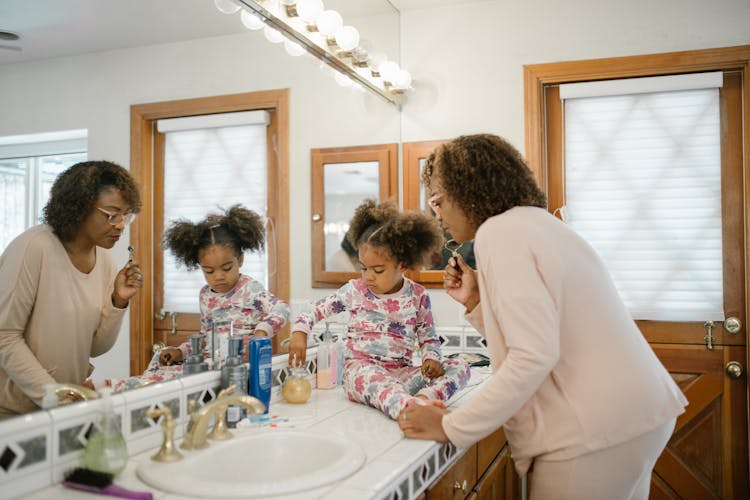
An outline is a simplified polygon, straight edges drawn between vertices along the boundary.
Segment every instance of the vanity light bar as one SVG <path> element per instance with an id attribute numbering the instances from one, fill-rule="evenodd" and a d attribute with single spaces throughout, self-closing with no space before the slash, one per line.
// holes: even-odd
<path id="1" fill-rule="evenodd" d="M 391 91 L 357 72 L 354 67 L 339 57 L 334 53 L 325 49 L 266 8 L 257 1 L 251 0 L 234 0 L 244 6 L 260 18 L 264 23 L 282 33 L 287 37 L 304 48 L 313 56 L 322 61 L 335 70 L 355 81 L 384 99 L 400 108 L 402 103 L 403 90 L 395 90 Z"/>

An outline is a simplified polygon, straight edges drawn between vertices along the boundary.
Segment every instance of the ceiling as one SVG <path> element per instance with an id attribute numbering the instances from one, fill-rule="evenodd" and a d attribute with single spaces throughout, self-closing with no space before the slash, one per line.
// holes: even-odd
<path id="1" fill-rule="evenodd" d="M 0 31 L 9 31 L 22 35 L 18 41 L 0 40 L 0 64 L 6 64 L 141 46 L 240 33 L 245 31 L 237 16 L 219 14 L 212 0 L 0 0 Z M 406 10 L 465 2 L 474 0 L 355 0 L 324 0 L 326 7 L 338 10 L 346 16 L 366 15 L 376 8 Z"/>

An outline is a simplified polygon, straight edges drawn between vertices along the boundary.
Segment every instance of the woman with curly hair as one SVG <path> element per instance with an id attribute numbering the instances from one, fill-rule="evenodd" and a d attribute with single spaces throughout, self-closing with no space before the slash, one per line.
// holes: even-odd
<path id="1" fill-rule="evenodd" d="M 466 307 L 466 318 L 485 336 L 494 373 L 470 399 L 453 413 L 437 408 L 409 408 L 398 422 L 407 437 L 437 440 L 466 448 L 503 425 L 519 474 L 525 475 L 533 463 L 534 471 L 530 484 L 530 499 L 644 499 L 648 497 L 651 471 L 687 401 L 643 337 L 620 298 L 604 264 L 590 245 L 562 222 L 547 212 L 545 198 L 517 149 L 500 137 L 485 134 L 460 137 L 436 149 L 426 162 L 422 177 L 430 192 L 429 202 L 445 230 L 458 242 L 475 239 L 476 272 L 458 257 L 445 266 L 444 287 L 451 297 Z"/>
<path id="2" fill-rule="evenodd" d="M 255 251 L 263 248 L 265 237 L 264 222 L 258 213 L 236 204 L 221 214 L 210 214 L 197 223 L 182 219 L 173 222 L 165 233 L 164 244 L 181 264 L 188 269 L 201 268 L 207 283 L 199 292 L 201 333 L 209 334 L 214 327 L 223 339 L 230 333 L 244 336 L 245 344 L 253 336 L 272 336 L 288 322 L 289 308 L 286 302 L 269 293 L 260 282 L 240 272 L 246 250 Z M 189 342 L 176 348 L 170 347 L 162 349 L 149 366 L 148 371 L 158 371 L 159 365 L 171 365 L 182 362 L 190 352 Z M 220 351 L 220 359 L 225 353 L 224 345 L 216 346 L 207 346 L 203 353 L 205 358 L 211 358 L 211 350 Z"/>
<path id="3" fill-rule="evenodd" d="M 131 260 L 119 272 L 109 252 L 141 207 L 139 189 L 127 169 L 107 161 L 88 161 L 74 165 L 62 173 L 53 184 L 48 202 L 43 211 L 43 224 L 30 228 L 12 241 L 0 258 L 0 418 L 37 410 L 45 393 L 44 384 L 63 383 L 83 384 L 93 369 L 88 360 L 108 351 L 115 342 L 129 301 L 142 285 L 142 276 L 138 263 Z"/>
<path id="4" fill-rule="evenodd" d="M 408 406 L 414 404 L 430 404 L 444 406 L 442 402 L 466 384 L 470 375 L 468 366 L 463 360 L 442 360 L 439 341 L 434 328 L 430 300 L 425 288 L 402 275 L 405 270 L 420 268 L 442 244 L 442 235 L 433 218 L 421 213 L 400 213 L 392 201 L 378 205 L 374 200 L 367 200 L 356 209 L 347 234 L 348 240 L 358 251 L 362 277 L 349 282 L 331 295 L 314 302 L 311 312 L 301 313 L 296 320 L 290 344 L 289 362 L 304 362 L 307 337 L 314 324 L 330 316 L 344 312 L 349 317 L 344 370 L 344 387 L 350 400 L 375 407 L 394 419 Z M 421 367 L 412 366 L 412 352 L 416 343 L 422 358 Z"/>

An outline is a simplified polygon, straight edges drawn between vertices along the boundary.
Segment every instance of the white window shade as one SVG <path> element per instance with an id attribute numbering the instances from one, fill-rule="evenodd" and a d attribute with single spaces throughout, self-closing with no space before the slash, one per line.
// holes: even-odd
<path id="1" fill-rule="evenodd" d="M 182 119 L 160 120 L 157 125 L 159 130 L 168 130 L 165 135 L 164 224 L 166 228 L 174 219 L 185 218 L 195 222 L 203 219 L 210 212 L 220 212 L 235 204 L 241 204 L 265 217 L 267 213 L 267 112 L 251 112 L 251 116 L 265 118 L 260 120 L 249 120 L 254 124 L 239 124 L 231 120 L 231 126 L 224 126 L 215 119 L 222 115 L 209 115 L 202 117 L 190 117 L 190 121 L 175 122 Z M 206 281 L 201 270 L 188 271 L 183 267 L 178 267 L 171 253 L 164 250 L 164 309 L 169 311 L 199 312 L 198 293 Z M 246 253 L 241 271 L 267 285 L 268 256 L 265 249 L 260 253 Z M 206 117 L 207 122 L 195 121 Z M 204 124 L 207 128 L 194 128 Z"/>
<path id="2" fill-rule="evenodd" d="M 635 319 L 674 321 L 723 320 L 722 244 L 719 92 L 716 87 L 690 90 L 648 91 L 639 90 L 632 94 L 565 98 L 565 220 L 595 248 L 607 264 L 622 297 Z M 561 95 L 571 95 L 561 87 Z"/>

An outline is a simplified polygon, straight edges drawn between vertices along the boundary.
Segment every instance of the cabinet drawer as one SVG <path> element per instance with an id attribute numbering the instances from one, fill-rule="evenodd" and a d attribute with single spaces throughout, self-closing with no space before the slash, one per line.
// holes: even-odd
<path id="1" fill-rule="evenodd" d="M 468 497 L 471 493 L 476 483 L 477 477 L 477 445 L 474 445 L 442 475 L 438 481 L 426 491 L 426 496 L 427 500 L 462 500 Z"/>
<path id="2" fill-rule="evenodd" d="M 478 471 L 483 472 L 493 461 L 507 441 L 507 440 L 502 426 L 493 433 L 484 438 L 478 443 L 477 462 Z"/>

